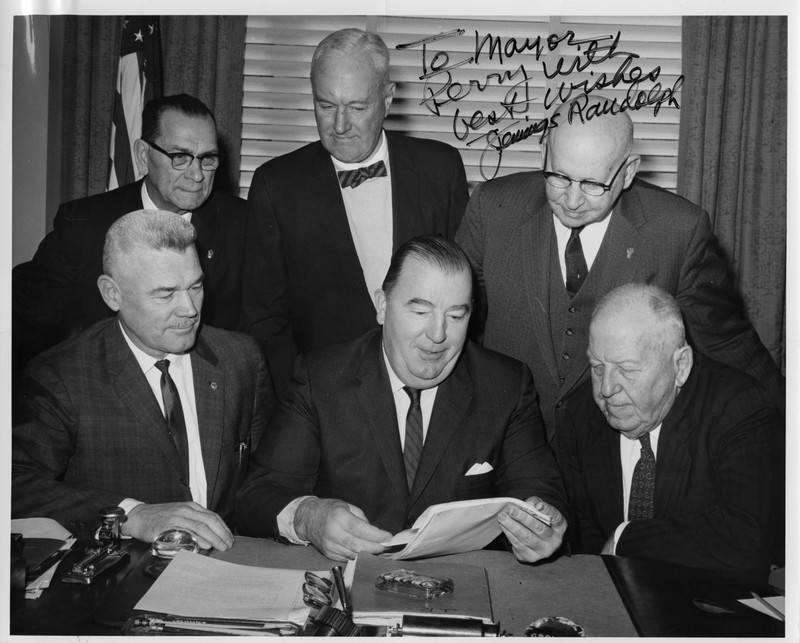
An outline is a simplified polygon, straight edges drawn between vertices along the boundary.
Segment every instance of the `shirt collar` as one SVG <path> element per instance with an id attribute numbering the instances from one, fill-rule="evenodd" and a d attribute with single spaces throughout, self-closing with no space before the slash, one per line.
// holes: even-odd
<path id="1" fill-rule="evenodd" d="M 125 340 L 145 375 L 150 369 L 155 368 L 155 363 L 158 359 L 146 353 L 133 343 L 122 324 L 118 321 L 119 326 Z M 188 357 L 188 353 L 184 354 L 167 354 L 162 359 L 169 359 L 170 363 L 170 368 L 174 367 L 180 370 L 184 368 L 184 360 Z"/>
<path id="2" fill-rule="evenodd" d="M 152 200 L 147 189 L 146 181 L 142 181 L 141 196 L 143 209 L 152 210 L 162 210 Z M 179 215 L 191 223 L 192 212 L 188 211 Z"/>
<path id="3" fill-rule="evenodd" d="M 342 171 L 351 170 L 370 165 L 376 162 L 383 160 L 388 168 L 388 146 L 385 133 L 386 132 L 382 131 L 380 141 L 378 145 L 371 155 L 366 159 L 357 163 L 343 163 L 331 155 L 334 166 L 337 171 Z"/>

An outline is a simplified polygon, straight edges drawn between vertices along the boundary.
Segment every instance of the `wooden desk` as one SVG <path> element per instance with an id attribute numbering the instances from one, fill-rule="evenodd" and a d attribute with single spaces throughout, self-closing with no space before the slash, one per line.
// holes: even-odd
<path id="1" fill-rule="evenodd" d="M 612 558 L 624 565 L 624 572 L 614 576 L 627 603 L 620 596 L 602 558 L 595 556 L 578 556 L 532 565 L 519 564 L 510 553 L 498 551 L 480 551 L 429 560 L 484 566 L 487 570 L 495 617 L 506 632 L 520 637 L 529 623 L 541 616 L 564 616 L 581 625 L 589 636 L 620 637 L 638 635 L 653 636 L 678 635 L 670 607 L 679 597 L 680 585 L 664 586 L 662 573 L 652 575 L 652 566 L 636 561 Z M 91 587 L 60 583 L 62 574 L 78 558 L 77 551 L 64 560 L 50 588 L 37 600 L 11 600 L 10 633 L 14 635 L 83 635 L 106 636 L 120 634 L 121 625 L 132 614 L 134 606 L 154 581 L 142 573 L 152 559 L 143 543 L 132 543 L 129 550 L 132 558 L 130 565 Z M 312 548 L 283 545 L 273 541 L 238 537 L 236 545 L 229 552 L 214 552 L 213 557 L 236 563 L 281 568 L 324 570 L 333 564 Z M 680 635 L 707 635 L 728 630 L 734 623 L 745 624 L 750 635 L 779 636 L 783 625 L 745 607 L 736 615 L 683 612 L 693 617 L 682 622 Z M 702 572 L 672 570 L 683 578 L 693 574 L 708 586 L 708 577 Z M 636 628 L 626 608 L 626 603 L 637 624 Z M 638 605 L 630 598 L 642 596 Z"/>

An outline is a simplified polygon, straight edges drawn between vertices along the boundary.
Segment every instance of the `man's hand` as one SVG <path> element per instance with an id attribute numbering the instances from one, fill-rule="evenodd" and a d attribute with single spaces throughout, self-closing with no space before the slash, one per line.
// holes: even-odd
<path id="1" fill-rule="evenodd" d="M 311 497 L 301 502 L 296 511 L 294 524 L 295 532 L 301 539 L 309 541 L 325 556 L 335 561 L 344 562 L 355 557 L 361 551 L 376 555 L 385 549 L 380 543 L 391 538 L 393 535 L 370 524 L 361 509 L 340 500 Z"/>
<path id="2" fill-rule="evenodd" d="M 548 557 L 560 547 L 568 522 L 558 510 L 534 496 L 525 500 L 537 509 L 551 518 L 551 527 L 546 525 L 522 509 L 513 505 L 509 505 L 498 515 L 498 520 L 503 531 L 512 547 L 513 553 L 518 560 L 524 562 L 533 562 Z"/>
<path id="3" fill-rule="evenodd" d="M 185 529 L 196 535 L 200 548 L 207 549 L 213 548 L 223 551 L 228 549 L 232 546 L 234 539 L 231 532 L 219 516 L 194 502 L 177 502 L 158 504 L 140 504 L 129 511 L 121 529 L 122 534 L 150 543 L 163 531 L 173 528 Z"/>

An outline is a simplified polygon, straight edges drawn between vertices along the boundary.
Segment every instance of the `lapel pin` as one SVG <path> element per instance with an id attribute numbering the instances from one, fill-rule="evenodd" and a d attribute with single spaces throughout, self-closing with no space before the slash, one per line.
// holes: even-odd
<path id="1" fill-rule="evenodd" d="M 212 259 L 214 255 L 214 251 L 213 249 L 209 249 L 207 252 L 207 257 L 208 259 Z"/>
<path id="2" fill-rule="evenodd" d="M 211 381 L 210 384 L 210 386 L 212 390 L 216 390 L 218 389 L 218 385 L 216 381 Z"/>
<path id="3" fill-rule="evenodd" d="M 626 252 L 628 258 L 629 260 L 634 253 L 634 248 L 628 248 Z"/>

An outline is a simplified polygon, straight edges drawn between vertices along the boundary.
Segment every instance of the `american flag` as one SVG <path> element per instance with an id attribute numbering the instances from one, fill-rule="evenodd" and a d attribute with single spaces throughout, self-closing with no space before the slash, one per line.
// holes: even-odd
<path id="1" fill-rule="evenodd" d="M 110 164 L 108 186 L 110 190 L 134 181 L 139 178 L 133 154 L 133 142 L 141 136 L 141 113 L 144 105 L 149 99 L 162 96 L 160 29 L 158 16 L 129 16 L 124 21 L 113 112 L 110 148 Z"/>

